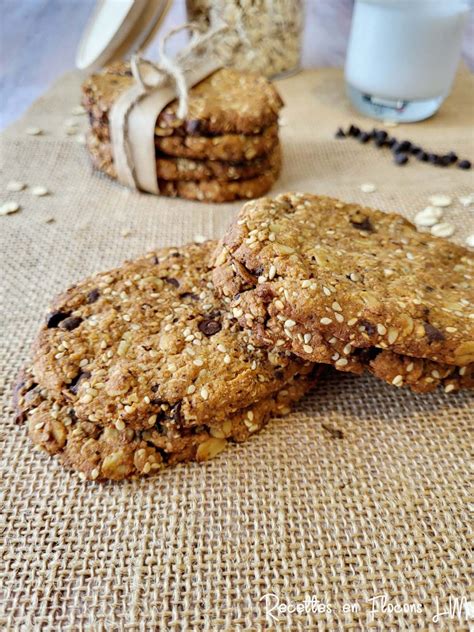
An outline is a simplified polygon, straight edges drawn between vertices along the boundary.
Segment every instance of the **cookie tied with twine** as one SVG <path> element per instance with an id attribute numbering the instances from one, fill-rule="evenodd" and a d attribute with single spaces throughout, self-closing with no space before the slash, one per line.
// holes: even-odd
<path id="1" fill-rule="evenodd" d="M 112 107 L 110 114 L 110 129 L 112 150 L 118 181 L 126 186 L 155 194 L 160 194 L 156 169 L 154 131 L 157 118 L 161 111 L 172 101 L 177 98 L 179 103 L 177 113 L 180 119 L 186 116 L 188 108 L 188 90 L 220 68 L 222 64 L 212 50 L 210 44 L 215 37 L 227 28 L 222 22 L 206 31 L 194 24 L 187 24 L 171 30 L 159 44 L 160 62 L 154 63 L 135 54 L 131 59 L 131 69 L 135 83 L 119 97 Z M 186 29 L 192 33 L 191 41 L 174 59 L 165 52 L 167 41 L 174 35 Z"/>

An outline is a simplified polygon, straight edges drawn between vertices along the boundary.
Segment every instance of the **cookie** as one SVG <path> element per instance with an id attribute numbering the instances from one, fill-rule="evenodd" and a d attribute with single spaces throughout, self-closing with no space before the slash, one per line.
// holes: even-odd
<path id="1" fill-rule="evenodd" d="M 157 175 L 159 179 L 175 181 L 189 181 L 218 179 L 222 181 L 230 181 L 254 178 L 268 171 L 279 160 L 280 148 L 278 142 L 271 151 L 271 153 L 249 161 L 235 162 L 228 162 L 216 160 L 199 160 L 171 157 L 163 155 L 158 156 L 156 160 Z M 99 140 L 94 134 L 90 133 L 87 137 L 87 147 L 92 159 L 93 165 L 111 177 L 116 178 L 111 147 L 109 142 Z"/>
<path id="2" fill-rule="evenodd" d="M 261 133 L 253 135 L 233 134 L 227 134 L 216 136 L 183 136 L 178 134 L 160 137 L 155 136 L 155 143 L 158 150 L 165 154 L 183 158 L 231 161 L 248 161 L 270 153 L 278 143 L 278 125 L 273 125 L 263 129 Z"/>
<path id="3" fill-rule="evenodd" d="M 263 129 L 277 122 L 279 110 L 284 105 L 275 87 L 264 77 L 223 67 L 189 90 L 188 101 L 188 114 L 184 120 L 176 118 L 178 104 L 176 100 L 164 108 L 157 120 L 157 127 L 164 135 L 179 129 L 188 135 L 227 134 L 258 134 Z M 108 121 L 108 113 L 119 96 L 134 83 L 128 63 L 119 61 L 99 73 L 91 75 L 83 84 L 83 104 L 91 117 L 98 121 Z"/>
<path id="4" fill-rule="evenodd" d="M 31 383 L 37 385 L 46 400 L 73 411 L 73 420 L 125 432 L 165 428 L 171 431 L 190 429 L 203 425 L 223 429 L 229 417 L 265 400 L 274 398 L 293 381 L 312 372 L 312 364 L 294 357 L 286 351 L 275 351 L 254 347 L 215 293 L 208 263 L 215 244 L 209 242 L 202 245 L 190 245 L 175 249 L 164 249 L 110 271 L 86 279 L 57 298 L 33 346 L 31 366 Z"/>
<path id="5" fill-rule="evenodd" d="M 370 209 L 329 198 L 306 194 L 284 194 L 274 200 L 264 199 L 246 204 L 226 235 L 217 253 L 214 281 L 224 295 L 233 298 L 233 312 L 243 326 L 251 330 L 261 343 L 287 349 L 308 360 L 329 363 L 341 370 L 362 371 L 365 367 L 397 386 L 407 385 L 422 390 L 443 381 L 436 377 L 450 371 L 445 384 L 446 390 L 468 385 L 474 360 L 474 336 L 472 275 L 473 257 L 468 250 L 442 239 L 418 232 L 412 224 L 400 216 Z M 398 372 L 393 378 L 391 368 L 401 361 L 409 367 L 410 361 L 403 358 L 395 363 L 385 352 L 435 362 L 436 368 L 427 363 L 416 380 Z"/>
<path id="6" fill-rule="evenodd" d="M 17 397 L 18 421 L 27 423 L 29 435 L 34 444 L 50 455 L 56 455 L 65 466 L 76 470 L 83 479 L 96 480 L 120 480 L 126 478 L 154 475 L 164 468 L 185 461 L 206 461 L 216 456 L 228 447 L 231 442 L 243 442 L 263 428 L 270 418 L 288 413 L 292 404 L 305 394 L 314 382 L 314 376 L 297 374 L 285 384 L 285 388 L 258 402 L 231 414 L 223 423 L 214 426 L 211 419 L 208 424 L 185 428 L 175 424 L 163 423 L 154 420 L 146 429 L 118 428 L 112 424 L 102 425 L 89 421 L 81 421 L 76 417 L 73 404 L 65 399 L 57 400 L 51 398 L 47 390 L 35 383 L 30 371 L 26 371 L 19 382 Z"/>

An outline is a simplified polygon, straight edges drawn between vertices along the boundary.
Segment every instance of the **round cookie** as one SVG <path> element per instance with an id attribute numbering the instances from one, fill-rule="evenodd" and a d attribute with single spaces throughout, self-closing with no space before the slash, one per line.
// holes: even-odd
<path id="1" fill-rule="evenodd" d="M 305 194 L 284 194 L 274 200 L 264 199 L 246 204 L 226 235 L 217 254 L 214 280 L 224 295 L 235 298 L 233 305 L 240 314 L 240 323 L 253 331 L 262 344 L 279 345 L 309 360 L 329 363 L 341 370 L 361 370 L 366 366 L 377 375 L 397 386 L 408 385 L 416 390 L 429 390 L 441 382 L 448 392 L 460 387 L 472 387 L 472 364 L 474 360 L 474 327 L 472 317 L 473 291 L 470 281 L 474 259 L 468 250 L 444 240 L 418 233 L 413 225 L 399 215 L 385 213 L 328 198 Z M 421 363 L 411 362 L 410 357 L 426 361 Z"/>
<path id="2" fill-rule="evenodd" d="M 218 179 L 222 181 L 230 181 L 254 178 L 270 170 L 272 166 L 278 161 L 280 154 L 280 147 L 278 142 L 268 155 L 261 156 L 250 161 L 238 162 L 229 162 L 217 160 L 198 160 L 161 155 L 156 158 L 157 175 L 159 179 L 174 181 L 194 181 Z M 116 178 L 116 174 L 113 164 L 113 158 L 110 143 L 98 139 L 92 132 L 87 135 L 87 147 L 92 159 L 93 164 L 98 170 L 102 171 L 111 177 Z"/>
<path id="3" fill-rule="evenodd" d="M 188 428 L 183 428 L 174 424 L 154 421 L 147 429 L 117 428 L 113 424 L 102 426 L 90 421 L 80 421 L 76 416 L 72 404 L 63 400 L 59 402 L 51 398 L 47 391 L 34 382 L 31 371 L 26 371 L 19 381 L 17 395 L 18 421 L 27 423 L 29 435 L 34 444 L 51 455 L 56 455 L 64 465 L 78 471 L 81 478 L 93 480 L 120 480 L 126 478 L 153 475 L 165 467 L 184 461 L 207 461 L 222 452 L 232 442 L 242 442 L 263 428 L 270 418 L 289 412 L 291 404 L 304 395 L 314 381 L 314 376 L 297 374 L 289 380 L 283 389 L 246 408 L 229 415 L 224 423 L 217 425 L 201 425 Z"/>
<path id="4" fill-rule="evenodd" d="M 225 134 L 229 133 L 244 134 L 257 134 L 266 127 L 275 123 L 283 103 L 275 87 L 264 77 L 227 68 L 218 70 L 189 90 L 188 101 L 188 113 L 184 121 L 177 118 L 177 100 L 172 102 L 160 113 L 156 126 L 166 134 L 179 130 L 188 135 Z M 83 84 L 83 104 L 93 119 L 104 122 L 108 120 L 108 112 L 119 96 L 134 83 L 128 62 L 118 62 L 109 66 L 100 73 L 91 75 Z"/>
<path id="5" fill-rule="evenodd" d="M 241 330 L 233 314 L 228 312 L 214 290 L 208 263 L 215 243 L 161 250 L 112 270 L 86 279 L 57 298 L 34 344 L 31 368 L 32 379 L 52 400 L 72 406 L 76 419 L 104 427 L 112 425 L 118 429 L 148 429 L 153 422 L 180 428 L 190 428 L 205 424 L 215 426 L 223 425 L 230 415 L 277 393 L 297 374 L 305 374 L 311 371 L 311 364 L 295 358 L 285 351 L 276 351 L 255 347 L 247 333 Z"/>

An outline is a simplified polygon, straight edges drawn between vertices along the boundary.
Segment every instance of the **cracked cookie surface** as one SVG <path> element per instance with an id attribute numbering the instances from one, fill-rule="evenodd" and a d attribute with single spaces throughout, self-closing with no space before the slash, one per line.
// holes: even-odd
<path id="1" fill-rule="evenodd" d="M 295 357 L 286 351 L 275 351 L 253 346 L 247 333 L 242 331 L 232 314 L 227 312 L 212 283 L 209 262 L 215 243 L 208 243 L 160 250 L 110 271 L 93 276 L 72 287 L 56 299 L 34 344 L 28 379 L 29 389 L 22 389 L 24 403 L 27 393 L 37 388 L 43 400 L 34 406 L 35 410 L 47 413 L 53 401 L 61 411 L 73 410 L 73 423 L 90 423 L 97 428 L 112 428 L 120 433 L 165 428 L 179 433 L 192 432 L 204 425 L 219 433 L 233 415 L 269 400 L 264 416 L 277 410 L 273 401 L 293 383 L 311 384 L 312 364 Z M 29 405 L 20 403 L 20 411 Z"/>
<path id="2" fill-rule="evenodd" d="M 468 250 L 447 241 L 417 232 L 414 226 L 402 217 L 329 198 L 306 194 L 284 194 L 273 200 L 267 198 L 246 204 L 228 231 L 217 251 L 214 281 L 225 297 L 233 299 L 233 310 L 241 325 L 252 331 L 260 343 L 287 349 L 309 360 L 333 364 L 337 369 L 360 372 L 366 368 L 396 386 L 408 385 L 415 390 L 430 390 L 440 383 L 449 391 L 473 385 L 474 335 L 472 274 L 474 258 Z M 393 375 L 397 367 L 403 371 Z"/>

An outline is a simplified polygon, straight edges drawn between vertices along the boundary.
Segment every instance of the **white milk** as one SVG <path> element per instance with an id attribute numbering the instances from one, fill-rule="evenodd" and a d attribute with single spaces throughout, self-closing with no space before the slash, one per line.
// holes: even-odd
<path id="1" fill-rule="evenodd" d="M 369 115 L 390 117 L 390 109 L 394 110 L 392 118 L 404 120 L 418 120 L 434 113 L 442 101 L 449 93 L 460 57 L 463 30 L 469 11 L 469 0 L 356 0 L 347 55 L 345 73 L 350 95 L 357 107 Z"/>

